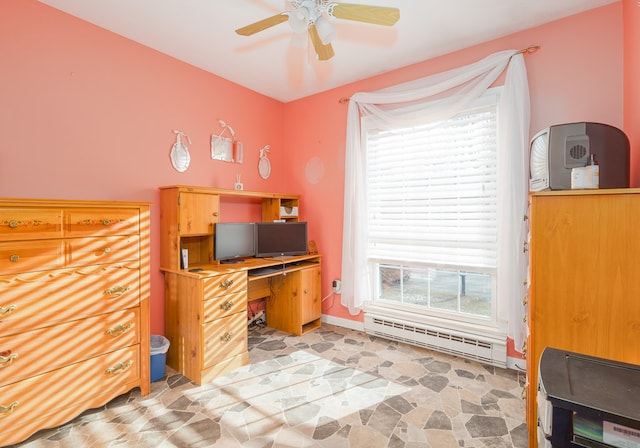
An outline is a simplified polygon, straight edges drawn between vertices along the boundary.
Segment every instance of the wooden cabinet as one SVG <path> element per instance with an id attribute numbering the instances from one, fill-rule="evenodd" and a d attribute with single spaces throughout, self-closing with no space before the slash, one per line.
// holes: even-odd
<path id="1" fill-rule="evenodd" d="M 214 226 L 220 219 L 220 197 L 244 199 L 248 201 L 259 200 L 262 206 L 262 221 L 272 221 L 278 219 L 298 221 L 299 196 L 274 193 L 256 192 L 189 186 L 169 186 L 160 188 L 161 244 L 161 269 L 180 269 L 180 249 L 188 249 L 188 266 L 195 266 L 213 263 L 213 238 Z"/>
<path id="2" fill-rule="evenodd" d="M 0 430 L 0 445 L 17 443 L 38 430 L 62 424 L 89 408 L 100 406 L 135 387 L 139 387 L 143 396 L 149 394 L 149 205 L 142 203 L 38 200 L 32 199 L 0 199 L 0 343 L 0 418 L 3 424 Z"/>
<path id="3" fill-rule="evenodd" d="M 181 192 L 178 199 L 180 203 L 179 214 L 179 231 L 180 235 L 188 236 L 193 235 L 208 235 L 212 233 L 214 225 L 218 220 L 219 212 L 219 196 L 209 194 L 186 192 Z"/>
<path id="4" fill-rule="evenodd" d="M 299 197 L 295 195 L 217 189 L 213 188 L 184 186 L 170 186 L 160 188 L 161 218 L 161 267 L 165 277 L 165 335 L 170 341 L 167 364 L 195 382 L 201 384 L 248 362 L 247 339 L 247 301 L 267 298 L 267 325 L 298 335 L 319 327 L 321 323 L 321 280 L 320 257 L 316 255 L 301 256 L 287 261 L 291 266 L 284 267 L 285 262 L 277 259 L 248 259 L 240 264 L 221 265 L 213 260 L 215 223 L 221 219 L 221 199 L 237 199 L 260 204 L 263 221 L 283 220 L 298 221 Z M 263 267 L 283 265 L 281 273 L 248 277 L 247 272 Z M 180 249 L 188 249 L 188 267 L 202 269 L 197 273 L 180 268 Z"/>
<path id="5" fill-rule="evenodd" d="M 296 196 L 281 196 L 274 198 L 264 198 L 262 202 L 262 221 L 266 221 L 283 220 L 293 222 L 298 221 L 299 215 L 299 198 Z"/>
<path id="6" fill-rule="evenodd" d="M 301 308 L 301 324 L 304 326 L 312 324 L 314 323 L 312 322 L 321 318 L 321 269 L 319 263 L 318 265 L 304 270 L 300 271 L 301 277 L 301 287 L 303 294 L 303 298 Z"/>
<path id="7" fill-rule="evenodd" d="M 267 325 L 299 336 L 321 326 L 321 267 L 319 262 L 290 273 L 281 278 L 272 279 L 273 296 L 266 301 L 266 317 Z"/>
<path id="8" fill-rule="evenodd" d="M 210 263 L 213 261 L 213 234 L 214 224 L 219 220 L 220 196 L 205 190 L 189 187 L 170 187 L 161 189 L 160 200 L 161 238 L 162 240 L 160 258 L 161 268 L 180 269 L 181 250 L 185 248 L 188 252 L 188 265 L 194 265 Z"/>
<path id="9" fill-rule="evenodd" d="M 531 272 L 528 307 L 529 331 L 527 357 L 527 421 L 529 429 L 529 446 L 535 448 L 537 444 L 537 413 L 536 390 L 540 357 L 545 347 L 549 347 L 632 364 L 640 364 L 640 238 L 640 189 L 618 189 L 614 190 L 560 191 L 531 194 L 530 224 Z"/>
<path id="10" fill-rule="evenodd" d="M 167 364 L 198 384 L 205 383 L 225 372 L 248 363 L 247 332 L 247 276 L 246 271 L 223 273 L 212 271 L 196 273 L 185 273 L 165 272 L 165 292 L 166 296 L 165 311 L 165 336 L 170 340 L 170 346 L 167 356 Z"/>

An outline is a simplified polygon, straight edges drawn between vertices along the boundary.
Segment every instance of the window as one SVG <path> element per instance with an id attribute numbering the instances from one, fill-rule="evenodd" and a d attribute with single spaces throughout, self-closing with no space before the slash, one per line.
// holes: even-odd
<path id="1" fill-rule="evenodd" d="M 372 305 L 469 321 L 494 322 L 496 318 L 497 228 L 497 105 L 499 90 L 493 89 L 465 111 L 442 123 L 427 123 L 409 128 L 381 129 L 367 128 L 365 119 L 368 224 L 367 247 L 368 261 L 371 268 L 374 294 Z"/>

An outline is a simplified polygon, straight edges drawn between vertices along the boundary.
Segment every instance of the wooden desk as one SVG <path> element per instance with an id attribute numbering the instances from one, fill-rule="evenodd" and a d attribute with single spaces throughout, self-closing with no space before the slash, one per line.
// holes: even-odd
<path id="1" fill-rule="evenodd" d="M 301 197 L 288 194 L 229 190 L 204 187 L 177 185 L 160 188 L 160 231 L 161 235 L 160 264 L 165 280 L 165 336 L 171 341 L 167 356 L 167 364 L 196 383 L 201 384 L 237 367 L 248 363 L 247 338 L 247 301 L 266 298 L 266 321 L 268 326 L 298 335 L 321 326 L 321 274 L 320 255 L 307 255 L 283 259 L 265 258 L 250 258 L 242 263 L 220 264 L 214 262 L 215 223 L 224 222 L 221 204 L 226 199 L 238 200 L 248 205 L 259 203 L 262 222 L 284 221 L 297 223 Z M 258 276 L 247 276 L 250 271 L 270 266 L 278 266 L 284 264 L 284 270 Z M 188 252 L 187 267 L 203 269 L 197 273 L 179 269 L 183 248 Z"/>
<path id="2" fill-rule="evenodd" d="M 225 264 L 206 264 L 190 266 L 190 270 L 177 270 L 163 269 L 165 276 L 165 336 L 171 341 L 167 357 L 167 364 L 199 385 L 233 369 L 248 363 L 247 338 L 247 301 L 265 298 L 267 326 L 300 336 L 321 326 L 321 264 L 319 255 L 304 255 L 280 259 L 270 258 L 250 258 L 241 263 Z M 248 275 L 266 267 L 281 268 L 276 271 L 258 275 Z M 203 269 L 197 272 L 192 269 Z"/>

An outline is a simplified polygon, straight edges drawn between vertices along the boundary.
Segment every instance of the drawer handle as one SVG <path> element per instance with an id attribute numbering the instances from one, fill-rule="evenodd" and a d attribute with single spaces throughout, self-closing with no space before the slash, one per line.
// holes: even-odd
<path id="1" fill-rule="evenodd" d="M 11 220 L 10 222 L 9 220 L 8 226 L 13 229 L 13 228 L 17 228 L 19 226 L 20 222 L 16 220 Z"/>
<path id="2" fill-rule="evenodd" d="M 11 364 L 12 362 L 18 358 L 18 353 L 14 353 L 8 356 L 4 356 L 0 354 L 0 368 L 6 367 L 7 366 Z M 2 353 L 6 353 L 8 352 L 4 352 Z"/>
<path id="3" fill-rule="evenodd" d="M 18 262 L 20 258 L 19 255 L 15 254 L 11 254 L 9 258 L 10 262 L 14 263 Z"/>
<path id="4" fill-rule="evenodd" d="M 221 341 L 226 343 L 227 342 L 228 342 L 232 339 L 233 335 L 233 333 L 231 332 L 226 332 L 225 334 L 220 337 Z"/>
<path id="5" fill-rule="evenodd" d="M 131 322 L 124 324 L 119 324 L 106 330 L 105 329 L 105 334 L 112 336 L 118 336 L 124 333 L 129 330 L 132 326 Z"/>
<path id="6" fill-rule="evenodd" d="M 15 305 L 9 305 L 11 306 L 4 307 L 0 306 L 0 316 L 2 316 L 11 313 L 17 309 L 17 306 Z"/>
<path id="7" fill-rule="evenodd" d="M 118 285 L 116 286 L 111 288 L 107 288 L 104 292 L 104 294 L 114 297 L 120 296 L 130 290 L 130 286 L 124 286 Z"/>
<path id="8" fill-rule="evenodd" d="M 107 226 L 111 224 L 111 220 L 109 219 L 103 219 L 102 224 L 105 226 Z"/>
<path id="9" fill-rule="evenodd" d="M 225 311 L 229 311 L 233 306 L 233 302 L 229 300 L 226 301 L 220 305 L 220 308 Z"/>
<path id="10" fill-rule="evenodd" d="M 132 364 L 133 362 L 130 360 L 125 363 L 120 363 L 120 362 L 116 364 L 112 367 L 105 370 L 105 373 L 109 375 L 116 375 L 121 373 L 128 369 Z"/>
<path id="11" fill-rule="evenodd" d="M 18 401 L 14 401 L 14 402 L 7 406 L 0 405 L 0 414 L 4 414 L 5 416 L 11 413 L 19 406 L 19 402 Z"/>
<path id="12" fill-rule="evenodd" d="M 231 279 L 227 279 L 220 283 L 220 287 L 223 289 L 227 290 L 228 289 L 233 285 L 234 281 Z"/>
<path id="13" fill-rule="evenodd" d="M 104 254 L 107 254 L 111 252 L 111 248 L 109 247 L 107 247 L 103 249 Z"/>

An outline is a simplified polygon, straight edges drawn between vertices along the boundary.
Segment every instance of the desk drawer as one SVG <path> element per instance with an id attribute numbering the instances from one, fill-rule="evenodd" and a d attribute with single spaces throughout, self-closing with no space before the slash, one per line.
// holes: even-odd
<path id="1" fill-rule="evenodd" d="M 32 330 L 45 326 L 138 306 L 140 299 L 140 268 L 138 263 L 132 264 L 118 264 L 94 266 L 85 268 L 38 272 L 12 276 L 0 276 L 0 336 Z"/>
<path id="2" fill-rule="evenodd" d="M 247 351 L 247 318 L 246 313 L 240 313 L 234 315 L 222 318 L 203 325 L 203 333 L 202 340 L 204 343 L 203 363 L 202 368 L 206 368 L 224 360 Z"/>
<path id="3" fill-rule="evenodd" d="M 139 308 L 121 311 L 26 332 L 0 338 L 0 386 L 12 383 L 86 359 L 139 343 L 140 337 Z"/>
<path id="4" fill-rule="evenodd" d="M 247 306 L 247 296 L 245 291 L 220 296 L 204 301 L 204 322 L 208 322 L 220 318 L 232 315 L 241 312 L 246 312 Z"/>
<path id="5" fill-rule="evenodd" d="M 213 277 L 204 278 L 204 299 L 206 300 L 225 294 L 236 293 L 242 291 L 246 291 L 247 287 L 247 275 L 245 271 L 240 271 Z"/>

